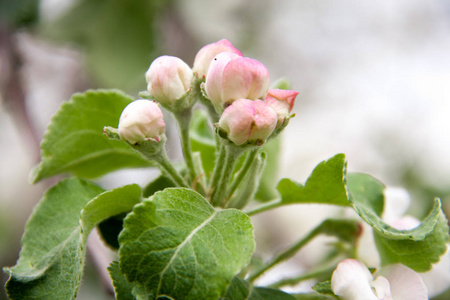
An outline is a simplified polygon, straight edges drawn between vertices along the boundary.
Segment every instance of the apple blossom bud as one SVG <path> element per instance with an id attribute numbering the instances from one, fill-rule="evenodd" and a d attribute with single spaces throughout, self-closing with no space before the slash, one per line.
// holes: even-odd
<path id="1" fill-rule="evenodd" d="M 121 115 L 119 121 L 118 130 L 120 138 L 131 144 L 135 144 L 148 139 L 154 139 L 159 142 L 159 136 L 165 132 L 165 125 L 162 112 L 157 103 L 153 101 L 140 99 L 132 102 L 127 106 L 126 106 Z"/>
<path id="2" fill-rule="evenodd" d="M 219 53 L 224 52 L 234 53 L 240 56 L 242 56 L 241 52 L 233 46 L 231 42 L 225 39 L 223 39 L 217 42 L 209 44 L 201 48 L 195 57 L 193 68 L 193 72 L 197 73 L 198 77 L 206 76 L 209 66 L 213 58 Z"/>
<path id="3" fill-rule="evenodd" d="M 226 133 L 226 138 L 239 146 L 247 143 L 260 145 L 264 143 L 274 130 L 277 123 L 277 116 L 274 110 L 268 106 L 265 102 L 260 100 L 238 99 L 225 109 L 218 123 L 219 130 Z"/>
<path id="4" fill-rule="evenodd" d="M 145 75 L 146 79 L 148 92 L 159 102 L 163 104 L 170 104 L 174 102 L 184 95 L 190 88 L 190 86 L 193 75 L 192 71 L 188 65 L 179 58 L 171 56 L 161 56 L 153 61 Z"/>
<path id="5" fill-rule="evenodd" d="M 259 61 L 249 58 L 240 56 L 234 53 L 223 52 L 214 57 L 209 67 L 206 78 L 205 89 L 207 95 L 214 105 L 220 112 L 234 101 L 238 99 L 248 99 L 252 100 L 265 98 L 269 89 L 270 81 L 269 73 L 266 67 Z"/>
<path id="6" fill-rule="evenodd" d="M 298 91 L 275 89 L 268 90 L 268 94 L 265 99 L 266 103 L 277 113 L 278 119 L 277 125 L 277 129 L 281 127 L 285 120 L 290 117 L 290 113 L 293 108 L 296 96 L 298 95 Z"/>

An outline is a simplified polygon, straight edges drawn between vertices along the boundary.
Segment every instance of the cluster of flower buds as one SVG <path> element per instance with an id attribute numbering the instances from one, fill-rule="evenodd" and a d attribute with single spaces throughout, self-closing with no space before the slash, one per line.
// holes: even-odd
<path id="1" fill-rule="evenodd" d="M 219 121 L 216 125 L 220 136 L 227 139 L 238 146 L 250 144 L 263 144 L 276 130 L 283 129 L 290 117 L 296 96 L 299 92 L 284 90 L 269 90 L 270 78 L 267 68 L 260 62 L 251 58 L 243 57 L 240 51 L 233 46 L 230 42 L 225 39 L 205 46 L 197 53 L 192 70 L 182 59 L 171 56 L 161 56 L 153 61 L 145 75 L 149 97 L 173 112 L 191 107 L 193 102 L 189 95 L 198 79 L 202 82 L 203 96 L 207 98 L 215 109 L 219 117 Z M 149 137 L 153 138 L 165 130 L 160 127 L 164 122 L 158 117 L 162 115 L 156 104 L 149 102 L 144 105 L 138 100 L 125 110 L 119 126 L 120 136 L 131 143 L 138 142 Z M 127 112 L 142 109 L 141 113 Z M 155 119 L 157 115 L 159 120 L 154 122 L 148 121 Z M 148 129 L 152 126 L 159 126 L 154 129 Z M 150 115 L 144 118 L 145 113 Z"/>

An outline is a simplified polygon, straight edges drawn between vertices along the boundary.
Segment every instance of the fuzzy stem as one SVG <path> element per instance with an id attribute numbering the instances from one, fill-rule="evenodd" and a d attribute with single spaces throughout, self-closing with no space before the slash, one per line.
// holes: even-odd
<path id="1" fill-rule="evenodd" d="M 259 148 L 255 148 L 250 151 L 245 160 L 244 164 L 242 168 L 235 179 L 233 181 L 228 191 L 226 199 L 230 199 L 237 188 L 247 173 L 250 167 L 253 163 L 259 151 Z"/>
<path id="2" fill-rule="evenodd" d="M 155 159 L 155 160 L 160 166 L 171 178 L 179 187 L 189 187 L 189 185 L 185 180 L 176 170 L 172 165 L 165 154 Z"/>
<path id="3" fill-rule="evenodd" d="M 173 113 L 177 121 L 179 129 L 182 147 L 183 154 L 186 164 L 188 170 L 189 178 L 190 183 L 193 183 L 197 175 L 196 174 L 192 156 L 192 152 L 191 147 L 189 135 L 189 126 L 192 116 L 192 111 L 190 106 L 189 108 L 179 112 Z"/>
<path id="4" fill-rule="evenodd" d="M 223 144 L 219 143 L 218 146 L 219 144 L 216 160 L 215 166 L 213 171 L 213 175 L 209 186 L 210 194 L 212 194 L 217 187 L 218 186 L 224 165 L 225 161 L 226 152 L 225 148 Z"/>
<path id="5" fill-rule="evenodd" d="M 321 227 L 320 225 L 313 230 L 305 237 L 300 240 L 289 248 L 275 256 L 269 263 L 259 269 L 249 277 L 248 281 L 252 282 L 259 277 L 268 270 L 279 263 L 288 259 L 295 255 L 298 251 L 316 236 L 321 233 Z"/>
<path id="6" fill-rule="evenodd" d="M 233 146 L 235 145 L 225 145 L 225 156 L 223 169 L 221 173 L 220 180 L 217 188 L 213 192 L 211 199 L 211 204 L 214 206 L 220 206 L 224 207 L 226 204 L 226 189 L 232 175 L 236 161 L 243 149 Z"/>
<path id="7" fill-rule="evenodd" d="M 245 212 L 248 216 L 252 216 L 269 210 L 277 208 L 283 205 L 283 203 L 279 200 L 281 199 L 277 199 L 272 201 L 258 206 L 248 211 L 245 211 Z"/>
<path id="8" fill-rule="evenodd" d="M 336 267 L 334 264 L 334 266 L 324 269 L 322 269 L 303 274 L 296 277 L 280 280 L 268 286 L 271 288 L 279 288 L 285 286 L 290 286 L 295 285 L 305 280 L 320 278 L 326 278 L 330 276 L 335 269 Z"/>

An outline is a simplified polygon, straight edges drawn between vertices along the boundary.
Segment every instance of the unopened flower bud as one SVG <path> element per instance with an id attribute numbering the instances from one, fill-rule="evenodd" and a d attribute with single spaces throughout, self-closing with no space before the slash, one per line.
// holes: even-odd
<path id="1" fill-rule="evenodd" d="M 275 129 L 277 122 L 277 116 L 274 110 L 268 106 L 265 102 L 260 100 L 238 99 L 225 109 L 218 123 L 219 130 L 226 133 L 228 139 L 238 146 L 246 143 L 262 145 Z"/>
<path id="2" fill-rule="evenodd" d="M 220 53 L 225 52 L 234 53 L 240 56 L 242 56 L 241 52 L 233 46 L 231 42 L 225 39 L 223 39 L 215 43 L 209 44 L 201 48 L 195 57 L 193 68 L 193 72 L 197 73 L 198 77 L 206 76 L 209 66 L 214 57 Z"/>
<path id="3" fill-rule="evenodd" d="M 153 61 L 145 75 L 147 84 L 147 89 L 154 99 L 163 104 L 170 105 L 186 93 L 190 88 L 191 81 L 193 76 L 192 70 L 190 68 L 184 61 L 179 58 L 171 56 L 161 56 Z"/>
<path id="4" fill-rule="evenodd" d="M 234 101 L 238 99 L 248 99 L 252 100 L 265 98 L 269 89 L 270 81 L 269 73 L 266 67 L 259 61 L 232 53 L 223 52 L 219 54 L 211 61 L 206 78 L 205 89 L 207 95 L 219 112 Z"/>
<path id="5" fill-rule="evenodd" d="M 135 144 L 148 139 L 153 139 L 159 142 L 159 136 L 165 132 L 165 125 L 162 112 L 157 103 L 153 101 L 141 99 L 132 102 L 127 106 L 126 106 L 121 115 L 119 121 L 118 130 L 120 138 L 131 144 Z"/>
<path id="6" fill-rule="evenodd" d="M 277 113 L 278 120 L 277 125 L 277 129 L 280 128 L 287 118 L 289 118 L 294 105 L 295 99 L 298 94 L 298 91 L 275 89 L 270 89 L 265 99 L 266 103 Z"/>

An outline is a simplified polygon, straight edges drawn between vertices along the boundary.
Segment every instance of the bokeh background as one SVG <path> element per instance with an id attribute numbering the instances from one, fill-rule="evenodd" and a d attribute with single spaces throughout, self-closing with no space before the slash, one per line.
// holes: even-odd
<path id="1" fill-rule="evenodd" d="M 289 79 L 293 89 L 300 92 L 295 107 L 296 116 L 284 133 L 280 176 L 303 182 L 317 163 L 341 152 L 347 155 L 349 171 L 368 172 L 388 185 L 408 189 L 413 201 L 410 213 L 418 217 L 424 217 L 435 196 L 443 199 L 445 211 L 449 210 L 450 188 L 450 2 L 446 0 L 351 1 L 313 0 L 158 0 L 0 0 L 0 266 L 14 266 L 20 247 L 20 238 L 26 220 L 45 189 L 55 182 L 51 179 L 32 186 L 28 182 L 28 175 L 32 167 L 39 162 L 39 142 L 52 115 L 71 94 L 91 88 L 119 88 L 136 97 L 138 92 L 145 89 L 144 73 L 154 58 L 164 54 L 178 56 L 192 66 L 195 54 L 203 45 L 225 38 L 229 40 L 247 56 L 260 60 L 268 67 L 273 81 L 283 77 Z M 269 222 L 256 219 L 255 224 L 264 228 L 266 235 L 260 245 L 275 244 L 278 250 L 291 239 L 296 239 L 304 229 L 328 213 L 328 209 L 312 207 L 292 207 L 275 211 Z M 78 299 L 111 299 L 101 291 L 93 270 L 88 269 Z M 134 173 L 122 172 L 103 180 L 106 185 L 120 177 L 130 181 L 145 181 L 156 173 L 143 170 Z M 308 266 L 299 256 L 295 262 L 300 269 Z M 1 274 L 1 285 L 7 279 Z M 0 299 L 6 298 L 2 289 Z"/>

